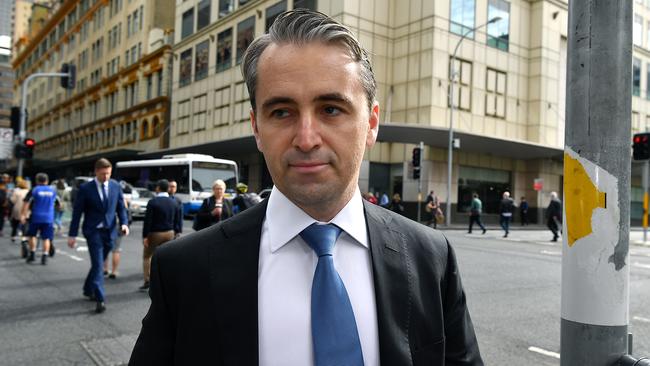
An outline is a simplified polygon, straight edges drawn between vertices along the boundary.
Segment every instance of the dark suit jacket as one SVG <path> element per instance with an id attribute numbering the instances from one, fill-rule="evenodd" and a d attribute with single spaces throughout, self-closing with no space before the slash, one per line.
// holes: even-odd
<path id="1" fill-rule="evenodd" d="M 157 250 L 153 258 L 150 294 L 152 302 L 130 360 L 130 365 L 258 365 L 258 265 L 261 230 L 268 199 L 261 203 L 217 225 L 167 244 Z M 442 234 L 370 203 L 364 202 L 373 268 L 379 333 L 380 364 L 390 366 L 427 365 L 483 365 L 467 307 L 454 252 Z"/>
<path id="2" fill-rule="evenodd" d="M 177 206 L 176 222 L 174 226 L 174 232 L 177 234 L 182 233 L 183 223 L 183 204 L 181 200 L 176 196 L 169 196 L 173 199 Z"/>
<path id="3" fill-rule="evenodd" d="M 84 236 L 95 231 L 98 225 L 102 222 L 108 223 L 108 228 L 114 236 L 117 236 L 116 225 L 116 217 L 119 218 L 120 225 L 128 225 L 128 219 L 121 187 L 115 180 L 109 180 L 108 193 L 108 204 L 105 206 L 100 197 L 95 179 L 93 179 L 80 187 L 75 200 L 69 231 L 69 236 L 74 237 L 78 236 L 78 232 L 81 215 L 84 214 L 84 219 L 82 229 Z"/>
<path id="4" fill-rule="evenodd" d="M 177 224 L 178 206 L 176 201 L 169 197 L 157 196 L 147 202 L 147 204 L 143 226 L 143 238 L 146 238 L 150 232 L 160 232 L 173 230 L 175 231 Z"/>

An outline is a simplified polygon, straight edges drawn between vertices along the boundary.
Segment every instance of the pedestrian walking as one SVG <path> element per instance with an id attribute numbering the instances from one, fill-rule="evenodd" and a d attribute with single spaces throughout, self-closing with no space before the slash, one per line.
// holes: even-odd
<path id="1" fill-rule="evenodd" d="M 389 205 L 390 201 L 390 200 L 386 192 L 383 192 L 381 196 L 379 201 L 379 205 L 382 207 L 386 207 Z"/>
<path id="2" fill-rule="evenodd" d="M 468 233 L 472 233 L 474 223 L 478 224 L 482 230 L 482 234 L 486 234 L 486 229 L 481 221 L 482 207 L 482 202 L 479 198 L 478 193 L 473 193 L 472 200 L 470 207 L 469 218 L 469 226 Z"/>
<path id="3" fill-rule="evenodd" d="M 426 225 L 430 227 L 432 223 L 435 230 L 437 228 L 437 222 L 438 224 L 437 216 L 441 215 L 442 213 L 440 209 L 439 201 L 438 197 L 432 189 L 425 199 L 425 211 L 427 214 L 427 220 Z"/>
<path id="4" fill-rule="evenodd" d="M 394 193 L 391 201 L 387 208 L 388 210 L 392 211 L 401 215 L 404 215 L 404 211 L 405 211 L 404 207 L 401 201 L 401 197 L 399 193 Z"/>
<path id="5" fill-rule="evenodd" d="M 0 183 L 0 238 L 4 235 L 3 231 L 6 219 L 8 215 L 9 209 L 9 197 L 7 185 L 4 179 Z"/>
<path id="6" fill-rule="evenodd" d="M 558 237 L 559 237 L 558 233 L 562 225 L 562 204 L 558 197 L 557 192 L 551 192 L 550 195 L 551 200 L 550 201 L 546 211 L 547 226 L 553 235 L 552 242 L 557 242 Z"/>
<path id="7" fill-rule="evenodd" d="M 156 183 L 156 197 L 148 201 L 143 226 L 143 269 L 144 281 L 143 285 L 139 288 L 141 291 L 148 290 L 150 285 L 150 273 L 151 259 L 157 248 L 174 239 L 175 233 L 174 228 L 177 224 L 178 207 L 176 201 L 169 196 L 169 182 L 163 178 Z"/>
<path id="8" fill-rule="evenodd" d="M 104 277 L 102 272 L 104 259 L 113 248 L 117 234 L 117 222 L 119 218 L 120 229 L 125 236 L 129 234 L 128 220 L 122 190 L 118 182 L 110 178 L 112 171 L 112 164 L 104 157 L 95 162 L 95 179 L 81 185 L 75 199 L 71 223 L 70 223 L 68 244 L 71 248 L 75 248 L 81 216 L 84 216 L 82 231 L 87 242 L 91 263 L 91 267 L 84 283 L 83 290 L 83 295 L 96 302 L 95 313 L 101 313 L 106 310 L 104 284 Z"/>
<path id="9" fill-rule="evenodd" d="M 178 186 L 176 181 L 172 179 L 173 180 L 169 180 L 169 184 L 168 193 L 170 197 L 176 202 L 177 208 L 176 223 L 174 229 L 175 234 L 175 238 L 177 238 L 182 234 L 183 226 L 183 216 L 184 218 L 183 209 L 183 204 L 180 198 L 176 195 Z"/>
<path id="10" fill-rule="evenodd" d="M 120 230 L 117 235 L 113 247 L 108 255 L 104 258 L 103 271 L 103 275 L 108 278 L 114 280 L 119 276 L 119 267 L 121 260 L 121 245 L 125 234 Z M 129 204 L 126 198 L 124 198 L 124 204 L 126 209 L 127 215 L 128 225 L 130 226 L 132 222 L 131 212 L 128 209 Z M 109 272 L 109 260 L 111 263 L 111 268 Z"/>
<path id="11" fill-rule="evenodd" d="M 52 187 L 48 185 L 48 176 L 44 173 L 38 173 L 35 178 L 37 185 L 25 196 L 23 206 L 21 209 L 21 223 L 26 224 L 27 210 L 31 210 L 30 219 L 27 231 L 27 235 L 29 239 L 29 251 L 27 259 L 27 263 L 31 263 L 35 261 L 35 254 L 37 243 L 37 237 L 39 234 L 42 241 L 42 249 L 41 264 L 46 266 L 54 234 L 54 219 L 55 205 L 57 205 L 57 199 L 56 190 Z"/>
<path id="12" fill-rule="evenodd" d="M 10 221 L 12 230 L 11 233 L 11 241 L 15 242 L 17 235 L 21 235 L 21 242 L 25 240 L 25 226 L 21 222 L 21 217 L 24 200 L 29 190 L 28 189 L 27 181 L 21 178 L 17 178 L 16 186 L 13 191 L 10 197 L 11 206 L 12 206 Z M 27 218 L 30 213 L 26 213 Z"/>
<path id="13" fill-rule="evenodd" d="M 357 183 L 364 155 L 376 142 L 379 123 L 379 106 L 375 99 L 375 82 L 368 56 L 350 29 L 321 13 L 301 8 L 278 15 L 268 33 L 253 41 L 242 58 L 242 69 L 250 96 L 252 129 L 275 185 L 268 199 L 225 221 L 161 247 L 153 257 L 150 296 L 152 302 L 130 360 L 131 365 L 157 364 L 201 365 L 205 364 L 272 365 L 408 365 L 415 364 L 482 365 L 453 249 L 441 233 L 363 200 Z"/>
<path id="14" fill-rule="evenodd" d="M 528 225 L 529 223 L 528 215 L 529 205 L 524 196 L 522 196 L 520 200 L 519 210 L 520 212 L 521 225 L 524 226 Z"/>
<path id="15" fill-rule="evenodd" d="M 503 193 L 499 208 L 500 218 L 500 224 L 503 229 L 505 233 L 503 237 L 507 238 L 509 234 L 509 226 L 513 215 L 514 209 L 514 200 L 510 197 L 510 193 L 507 191 Z"/>
<path id="16" fill-rule="evenodd" d="M 62 179 L 58 179 L 56 183 L 56 188 L 57 196 L 59 200 L 59 205 L 55 210 L 55 218 L 56 232 L 62 232 L 62 219 L 70 201 L 70 193 L 66 189 L 65 183 Z"/>
<path id="17" fill-rule="evenodd" d="M 256 193 L 248 192 L 248 187 L 245 183 L 239 182 L 236 187 L 237 191 L 236 197 L 232 201 L 233 211 L 234 215 L 247 209 L 257 204 L 263 200 Z"/>
<path id="18" fill-rule="evenodd" d="M 373 192 L 368 192 L 367 196 L 367 200 L 371 203 L 377 205 L 378 203 L 377 197 L 375 196 Z"/>
<path id="19" fill-rule="evenodd" d="M 232 203 L 224 198 L 224 194 L 226 186 L 224 180 L 217 180 L 212 184 L 213 195 L 205 199 L 204 200 L 196 215 L 196 220 L 193 228 L 198 231 L 208 227 L 228 218 L 234 215 L 233 214 Z"/>

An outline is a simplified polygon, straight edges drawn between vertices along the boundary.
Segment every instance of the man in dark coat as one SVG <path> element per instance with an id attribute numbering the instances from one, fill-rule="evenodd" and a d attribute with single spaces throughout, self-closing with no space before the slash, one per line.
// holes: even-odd
<path id="1" fill-rule="evenodd" d="M 156 252 L 152 262 L 150 295 L 152 302 L 130 360 L 130 365 L 386 365 L 483 365 L 466 302 L 454 251 L 441 233 L 363 200 L 358 184 L 364 152 L 375 144 L 379 123 L 379 106 L 375 99 L 375 82 L 368 56 L 349 29 L 323 14 L 301 8 L 278 15 L 268 32 L 251 43 L 241 62 L 251 101 L 251 122 L 258 149 L 262 152 L 275 186 L 269 198 L 237 215 L 201 231 L 169 243 Z"/>
<path id="2" fill-rule="evenodd" d="M 546 210 L 547 226 L 551 231 L 553 235 L 552 242 L 556 242 L 559 236 L 558 231 L 560 230 L 562 219 L 562 202 L 558 199 L 558 195 L 555 191 L 550 193 L 551 200 Z"/>

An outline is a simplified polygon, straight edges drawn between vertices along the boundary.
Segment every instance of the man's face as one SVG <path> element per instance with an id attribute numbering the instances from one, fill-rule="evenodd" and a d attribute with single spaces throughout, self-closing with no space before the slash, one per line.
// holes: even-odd
<path id="1" fill-rule="evenodd" d="M 96 177 L 99 182 L 103 183 L 109 180 L 112 172 L 112 168 L 110 167 L 106 167 L 108 168 L 104 168 L 96 169 L 95 171 Z"/>
<path id="2" fill-rule="evenodd" d="M 375 143 L 378 128 L 379 108 L 375 102 L 372 111 L 368 111 L 367 98 L 359 78 L 360 66 L 340 47 L 318 43 L 305 45 L 281 45 L 271 44 L 263 53 L 258 64 L 256 111 L 251 113 L 251 120 L 258 148 L 263 154 L 274 182 L 278 189 L 296 204 L 308 206 L 338 202 L 343 196 L 349 199 L 357 184 L 359 171 L 365 149 Z"/>
<path id="3" fill-rule="evenodd" d="M 168 194 L 172 195 L 176 195 L 175 194 L 177 190 L 177 183 L 175 182 L 171 182 L 169 183 Z"/>

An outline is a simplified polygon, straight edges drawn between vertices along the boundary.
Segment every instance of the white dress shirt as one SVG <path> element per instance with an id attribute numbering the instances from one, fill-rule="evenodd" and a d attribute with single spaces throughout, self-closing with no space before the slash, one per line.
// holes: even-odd
<path id="1" fill-rule="evenodd" d="M 260 366 L 302 366 L 313 365 L 313 347 L 311 329 L 311 291 L 313 277 L 318 260 L 316 254 L 299 235 L 301 231 L 317 221 L 311 217 L 290 201 L 284 194 L 274 187 L 270 196 L 262 229 L 260 248 L 258 281 L 259 345 Z M 343 209 L 329 222 L 337 225 L 343 230 L 335 245 L 333 255 L 334 264 L 347 290 L 356 320 L 365 366 L 379 365 L 379 347 L 376 305 L 371 258 L 362 199 L 358 187 L 353 197 Z"/>

